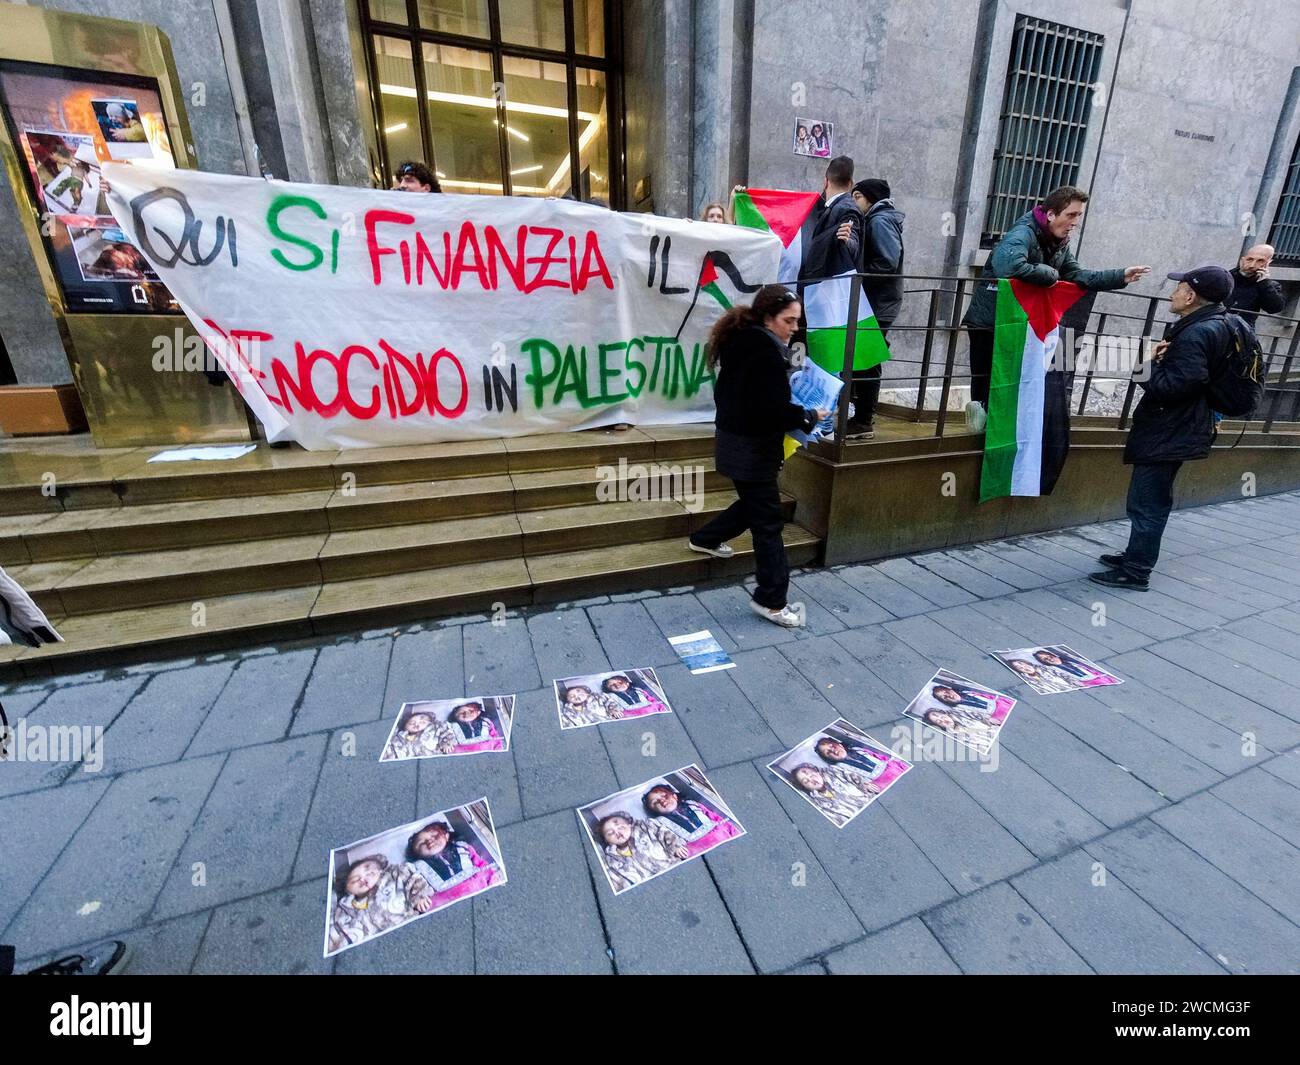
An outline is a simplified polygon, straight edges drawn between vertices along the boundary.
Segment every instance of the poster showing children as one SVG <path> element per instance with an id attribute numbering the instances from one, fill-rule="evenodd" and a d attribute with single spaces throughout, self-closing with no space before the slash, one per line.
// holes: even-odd
<path id="1" fill-rule="evenodd" d="M 655 714 L 671 712 L 671 707 L 653 668 L 636 668 L 554 680 L 557 708 L 561 729 L 572 729 Z"/>
<path id="2" fill-rule="evenodd" d="M 1007 717 L 1017 701 L 1012 697 L 945 670 L 940 669 L 926 684 L 904 711 L 905 715 L 949 736 L 980 754 L 987 754 L 998 737 Z"/>
<path id="3" fill-rule="evenodd" d="M 22 134 L 46 212 L 55 216 L 104 217 L 112 221 L 92 136 L 56 131 L 27 129 Z"/>
<path id="4" fill-rule="evenodd" d="M 406 924 L 508 882 L 487 798 L 475 802 L 440 812 L 331 851 L 324 948 L 327 958 L 394 930 Z"/>
<path id="5" fill-rule="evenodd" d="M 991 652 L 992 656 L 1008 667 L 1037 694 L 1056 694 L 1103 686 L 1122 684 L 1122 680 L 1064 645 L 1030 647 Z"/>
<path id="6" fill-rule="evenodd" d="M 78 226 L 68 225 L 68 233 L 81 275 L 85 281 L 107 281 L 158 282 L 158 277 L 138 250 L 131 244 L 123 231 L 115 226 Z"/>
<path id="7" fill-rule="evenodd" d="M 127 160 L 153 157 L 153 149 L 148 140 L 137 101 L 131 99 L 110 98 L 91 100 L 92 108 L 110 157 L 115 160 Z"/>
<path id="8" fill-rule="evenodd" d="M 796 118 L 794 134 L 793 151 L 796 155 L 819 158 L 828 158 L 832 155 L 833 135 L 833 123 L 805 118 Z"/>
<path id="9" fill-rule="evenodd" d="M 708 629 L 672 637 L 668 640 L 684 664 L 688 666 L 692 674 L 701 674 L 728 669 L 735 668 L 735 664 Z"/>
<path id="10" fill-rule="evenodd" d="M 618 895 L 746 833 L 698 767 L 690 765 L 593 802 L 577 811 L 614 893 Z"/>
<path id="11" fill-rule="evenodd" d="M 450 699 L 407 702 L 402 705 L 380 756 L 380 761 L 387 761 L 508 751 L 516 695 L 499 696 L 474 696 Z"/>
<path id="12" fill-rule="evenodd" d="M 843 718 L 838 718 L 767 765 L 769 770 L 800 794 L 837 828 L 843 828 L 914 766 Z"/>

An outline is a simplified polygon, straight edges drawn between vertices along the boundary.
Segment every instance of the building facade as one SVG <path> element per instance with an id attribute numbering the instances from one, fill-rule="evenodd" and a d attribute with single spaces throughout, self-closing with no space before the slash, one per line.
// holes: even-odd
<path id="1" fill-rule="evenodd" d="M 821 126 L 830 153 L 854 157 L 859 177 L 884 177 L 907 216 L 907 273 L 973 277 L 999 232 L 1049 188 L 1066 181 L 1090 190 L 1093 201 L 1075 246 L 1086 266 L 1151 264 L 1154 274 L 1136 288 L 1158 292 L 1164 272 L 1210 260 L 1232 265 L 1244 246 L 1267 240 L 1279 247 L 1272 275 L 1283 282 L 1292 312 L 1300 285 L 1300 7 L 1254 0 L 1228 5 L 1194 0 L 587 0 L 44 0 L 44 7 L 156 24 L 170 37 L 201 169 L 308 182 L 385 185 L 403 159 L 426 158 L 448 192 L 576 196 L 628 210 L 695 216 L 707 201 L 726 200 L 733 185 L 820 189 L 826 158 L 795 153 L 796 126 Z M 18 202 L 8 189 L 0 199 L 0 338 L 18 383 L 61 384 L 71 377 L 55 317 L 48 307 L 17 215 Z M 905 302 L 903 323 L 924 323 L 926 307 L 920 299 Z"/>

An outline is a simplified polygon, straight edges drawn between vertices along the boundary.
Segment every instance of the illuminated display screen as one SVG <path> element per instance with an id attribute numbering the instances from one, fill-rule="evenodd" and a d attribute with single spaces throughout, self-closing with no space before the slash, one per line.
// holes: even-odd
<path id="1" fill-rule="evenodd" d="M 70 313 L 181 313 L 178 305 L 109 212 L 101 162 L 123 161 L 142 166 L 172 168 L 174 163 L 156 80 L 140 77 L 0 60 L 0 105 L 40 212 L 40 231 Z"/>

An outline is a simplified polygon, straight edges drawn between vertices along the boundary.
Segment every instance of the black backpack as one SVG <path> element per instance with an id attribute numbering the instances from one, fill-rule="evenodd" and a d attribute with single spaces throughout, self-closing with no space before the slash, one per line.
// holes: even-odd
<path id="1" fill-rule="evenodd" d="M 1264 355 L 1259 340 L 1251 326 L 1237 314 L 1228 312 L 1223 315 L 1228 328 L 1228 345 L 1223 358 L 1211 379 L 1207 391 L 1208 404 L 1215 411 L 1227 417 L 1249 420 L 1261 403 L 1264 395 Z"/>

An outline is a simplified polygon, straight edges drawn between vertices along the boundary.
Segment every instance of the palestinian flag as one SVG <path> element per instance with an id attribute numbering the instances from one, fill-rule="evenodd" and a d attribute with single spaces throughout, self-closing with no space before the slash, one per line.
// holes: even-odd
<path id="1" fill-rule="evenodd" d="M 783 249 L 776 281 L 789 285 L 797 284 L 802 263 L 804 238 L 802 232 L 820 198 L 819 193 L 752 188 L 735 193 L 732 208 L 736 224 L 773 233 L 781 242 Z"/>
<path id="2" fill-rule="evenodd" d="M 1042 287 L 1014 279 L 999 279 L 996 312 L 990 393 L 979 501 L 1008 496 L 1036 496 L 1050 494 L 1064 465 L 1069 447 L 1069 400 L 1064 373 L 1050 370 L 1059 340 L 1059 320 L 1084 293 L 1082 287 L 1068 281 Z"/>
<path id="3" fill-rule="evenodd" d="M 737 224 L 773 232 L 783 244 L 783 250 L 777 280 L 791 286 L 798 282 L 807 228 L 820 196 L 816 193 L 751 188 L 735 194 L 732 212 Z M 804 313 L 808 328 L 808 352 L 811 359 L 828 372 L 839 375 L 844 365 L 852 276 L 852 270 L 844 275 L 803 285 Z M 890 354 L 865 293 L 859 296 L 858 323 L 852 367 L 855 371 L 868 369 L 888 360 Z"/>
<path id="4" fill-rule="evenodd" d="M 725 276 L 732 291 L 745 295 L 755 292 L 762 286 L 757 283 L 749 283 L 741 274 L 728 253 L 720 250 L 712 250 L 705 255 L 690 304 L 675 337 L 679 339 L 684 328 L 695 308 L 701 293 L 708 295 L 725 309 L 731 308 L 733 304 L 720 280 Z"/>

